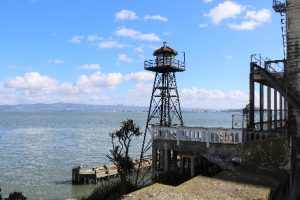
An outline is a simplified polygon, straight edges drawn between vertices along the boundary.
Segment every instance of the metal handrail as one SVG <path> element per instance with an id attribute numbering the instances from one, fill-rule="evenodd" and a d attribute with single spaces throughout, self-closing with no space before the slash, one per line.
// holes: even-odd
<path id="1" fill-rule="evenodd" d="M 180 61 L 174 58 L 169 57 L 165 57 L 161 59 L 149 60 L 144 61 L 144 67 L 145 69 L 155 67 L 163 67 L 168 66 L 180 69 L 185 69 L 185 62 Z"/>

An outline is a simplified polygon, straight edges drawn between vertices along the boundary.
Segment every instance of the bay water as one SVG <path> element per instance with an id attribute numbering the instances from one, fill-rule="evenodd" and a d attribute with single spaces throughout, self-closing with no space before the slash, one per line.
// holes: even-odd
<path id="1" fill-rule="evenodd" d="M 21 192 L 30 200 L 56 200 L 70 198 L 79 198 L 92 192 L 96 186 L 91 184 L 89 185 L 72 185 L 71 180 L 71 171 L 73 167 L 80 165 L 83 167 L 99 166 L 110 163 L 106 156 L 111 148 L 111 144 L 109 133 L 114 131 L 120 128 L 121 122 L 127 119 L 133 119 L 136 124 L 144 131 L 147 116 L 147 112 L 95 112 L 73 111 L 51 111 L 47 112 L 0 112 L 0 187 L 2 190 L 2 196 L 7 197 L 10 192 L 16 191 Z M 231 128 L 232 112 L 189 112 L 183 114 L 185 126 L 204 127 L 222 127 Z M 141 150 L 142 137 L 134 139 L 131 151 L 132 157 L 137 158 Z"/>

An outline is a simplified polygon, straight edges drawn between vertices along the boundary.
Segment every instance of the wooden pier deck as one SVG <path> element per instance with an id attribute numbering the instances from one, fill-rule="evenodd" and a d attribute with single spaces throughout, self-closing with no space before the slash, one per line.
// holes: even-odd
<path id="1" fill-rule="evenodd" d="M 117 166 L 113 164 L 107 166 L 105 165 L 96 167 L 86 168 L 82 168 L 81 166 L 75 167 L 72 170 L 72 182 L 73 184 L 94 183 L 94 184 L 98 182 L 99 181 L 107 180 L 111 178 L 114 178 L 118 176 L 118 173 Z M 150 168 L 152 164 L 152 159 L 150 158 L 142 161 L 142 168 Z M 135 169 L 138 169 L 139 164 L 139 160 L 134 160 L 134 165 Z"/>

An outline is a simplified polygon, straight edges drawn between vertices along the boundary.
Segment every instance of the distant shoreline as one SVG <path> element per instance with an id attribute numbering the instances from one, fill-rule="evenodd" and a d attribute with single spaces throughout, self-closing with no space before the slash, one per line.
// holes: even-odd
<path id="1" fill-rule="evenodd" d="M 7 105 L 0 105 L 0 112 L 42 112 L 61 111 L 70 112 L 74 111 L 97 112 L 148 112 L 148 107 L 144 106 L 137 106 L 115 105 L 97 105 L 83 104 L 61 103 L 48 104 L 44 104 L 38 103 L 40 104 L 29 104 Z M 182 108 L 182 112 L 185 113 L 199 113 L 222 112 L 240 112 L 243 110 L 241 109 L 215 109 L 193 108 Z"/>

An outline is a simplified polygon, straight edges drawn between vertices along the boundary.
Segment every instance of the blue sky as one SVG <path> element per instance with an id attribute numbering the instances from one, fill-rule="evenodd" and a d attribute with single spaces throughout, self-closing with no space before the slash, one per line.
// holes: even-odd
<path id="1" fill-rule="evenodd" d="M 143 60 L 153 59 L 152 52 L 166 41 L 168 45 L 179 52 L 177 58 L 183 60 L 182 51 L 186 52 L 187 67 L 185 72 L 176 74 L 182 106 L 197 108 L 242 108 L 248 103 L 248 83 L 250 54 L 255 53 L 273 59 L 279 59 L 283 58 L 280 22 L 280 16 L 272 10 L 272 0 L 192 0 L 188 1 L 178 0 L 169 1 L 163 0 L 112 0 L 108 1 L 90 0 L 0 0 L 0 28 L 1 32 L 0 43 L 0 104 L 41 103 L 65 102 L 70 103 L 103 104 L 116 104 L 148 106 L 154 77 L 153 73 L 144 71 Z"/>

